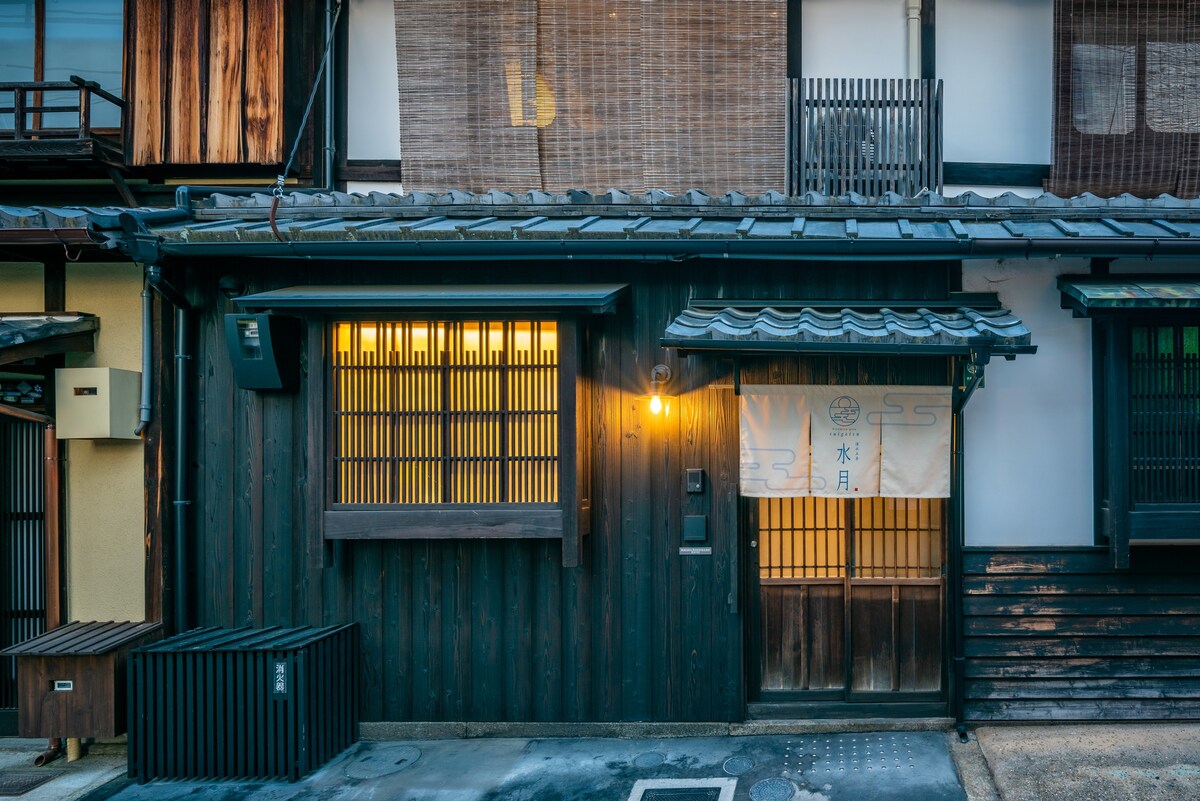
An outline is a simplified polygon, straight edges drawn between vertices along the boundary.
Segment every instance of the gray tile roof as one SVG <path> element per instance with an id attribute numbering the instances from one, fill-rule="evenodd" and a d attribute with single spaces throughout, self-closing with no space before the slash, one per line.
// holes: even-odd
<path id="1" fill-rule="evenodd" d="M 17 242 L 31 241 L 26 231 L 76 232 L 127 246 L 117 216 L 124 210 L 141 219 L 161 255 L 367 258 L 409 260 L 491 258 L 561 259 L 566 257 L 635 259 L 690 258 L 991 258 L 1021 256 L 1200 256 L 1200 198 L 1081 195 L 1065 199 L 1047 193 L 1030 199 L 1007 193 L 991 199 L 969 192 L 952 198 L 926 192 L 912 199 L 889 193 L 876 199 L 853 194 L 835 197 L 809 193 L 791 198 L 774 192 L 753 196 L 732 192 L 716 198 L 695 190 L 675 195 L 660 190 L 634 194 L 613 190 L 600 194 L 578 191 L 557 194 L 534 192 L 367 194 L 292 192 L 283 195 L 277 213 L 278 238 L 269 221 L 273 199 L 271 193 L 210 194 L 193 201 L 181 191 L 187 210 L 0 207 L 0 237 Z M 138 258 L 154 258 L 141 250 Z"/>
<path id="2" fill-rule="evenodd" d="M 791 312 L 765 306 L 759 310 L 728 308 L 713 310 L 690 308 L 683 311 L 665 330 L 662 344 L 682 348 L 706 349 L 755 350 L 769 342 L 772 349 L 820 350 L 822 346 L 836 346 L 844 350 L 902 349 L 913 346 L 934 347 L 941 352 L 966 350 L 984 342 L 995 350 L 1018 352 L 1029 348 L 1031 336 L 1028 328 L 1007 309 L 984 311 L 963 307 L 950 311 L 936 312 L 923 308 L 903 312 L 886 308 L 868 312 L 848 308 L 828 311 L 806 308 Z"/>

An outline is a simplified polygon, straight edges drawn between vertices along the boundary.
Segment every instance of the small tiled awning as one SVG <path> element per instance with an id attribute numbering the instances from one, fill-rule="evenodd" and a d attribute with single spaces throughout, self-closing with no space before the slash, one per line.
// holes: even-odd
<path id="1" fill-rule="evenodd" d="M 70 352 L 94 352 L 94 334 L 98 327 L 98 318 L 93 315 L 76 313 L 40 314 L 34 313 L 0 314 L 0 365 L 9 364 L 27 359 Z"/>
<path id="2" fill-rule="evenodd" d="M 527 311 L 532 310 L 571 310 L 590 313 L 610 313 L 628 284 L 546 284 L 460 285 L 315 285 L 297 286 L 238 297 L 234 301 L 246 309 L 355 309 L 426 310 L 430 309 Z"/>
<path id="3" fill-rule="evenodd" d="M 1030 344 L 1031 333 L 1017 317 L 1006 309 L 984 310 L 965 307 L 935 312 L 925 307 L 903 312 L 884 307 L 872 312 L 850 308 L 822 310 L 806 307 L 787 312 L 769 306 L 756 309 L 729 307 L 721 309 L 688 308 L 667 327 L 660 343 L 665 347 L 693 350 L 817 353 L 902 353 L 936 355 L 967 355 L 973 350 L 986 349 L 996 355 L 1036 353 L 1036 346 Z"/>
<path id="4" fill-rule="evenodd" d="M 1200 276 L 1145 276 L 1062 276 L 1057 280 L 1062 297 L 1062 306 L 1073 310 L 1076 316 L 1088 317 L 1097 313 L 1154 310 L 1200 309 Z"/>

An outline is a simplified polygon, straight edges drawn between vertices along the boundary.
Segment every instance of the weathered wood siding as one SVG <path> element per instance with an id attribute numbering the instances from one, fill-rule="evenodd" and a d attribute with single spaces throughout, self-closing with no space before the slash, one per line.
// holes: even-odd
<path id="1" fill-rule="evenodd" d="M 238 273 L 242 265 L 229 261 L 192 264 L 187 282 L 199 315 L 194 405 L 194 562 L 200 625 L 320 625 L 357 621 L 362 627 L 362 713 L 365 720 L 737 720 L 743 718 L 744 562 L 737 545 L 737 409 L 730 361 L 714 355 L 683 360 L 657 346 L 664 327 L 691 297 L 945 297 L 955 266 L 857 265 L 833 270 L 827 265 L 617 265 L 519 266 L 275 264 Z M 219 276 L 236 273 L 251 293 L 302 283 L 422 283 L 434 275 L 464 281 L 624 281 L 632 285 L 617 314 L 590 319 L 585 362 L 592 404 L 592 523 L 578 568 L 563 568 L 558 540 L 322 542 L 312 534 L 319 521 L 321 489 L 308 483 L 322 436 L 308 429 L 307 382 L 325 378 L 319 348 L 310 341 L 303 387 L 295 394 L 246 392 L 235 388 L 222 331 L 222 315 L 236 309 L 215 289 Z M 748 360 L 743 378 L 758 382 L 819 381 L 856 383 L 893 376 L 899 368 L 890 359 L 792 359 Z M 663 361 L 674 369 L 672 412 L 666 419 L 652 416 L 635 397 L 647 391 L 651 367 Z M 680 556 L 683 514 L 708 514 L 712 556 Z M 686 495 L 682 470 L 699 467 L 708 473 L 707 493 Z"/>
<path id="2" fill-rule="evenodd" d="M 965 554 L 966 716 L 972 720 L 1051 720 L 1200 718 L 1200 555 L 1188 547 L 1135 548 L 1130 571 L 1112 571 L 1106 547 L 1065 549 L 968 549 Z"/>
<path id="3" fill-rule="evenodd" d="M 130 104 L 126 133 L 129 163 L 138 166 L 166 164 L 273 164 L 283 162 L 284 82 L 284 0 L 129 0 L 126 95 Z"/>

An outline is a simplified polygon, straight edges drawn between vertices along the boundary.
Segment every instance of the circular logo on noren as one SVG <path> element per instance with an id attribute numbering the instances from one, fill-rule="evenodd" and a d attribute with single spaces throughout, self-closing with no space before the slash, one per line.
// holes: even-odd
<path id="1" fill-rule="evenodd" d="M 861 410 L 859 403 L 853 398 L 848 396 L 839 396 L 832 401 L 829 408 L 829 414 L 832 422 L 840 426 L 851 426 L 858 420 Z"/>

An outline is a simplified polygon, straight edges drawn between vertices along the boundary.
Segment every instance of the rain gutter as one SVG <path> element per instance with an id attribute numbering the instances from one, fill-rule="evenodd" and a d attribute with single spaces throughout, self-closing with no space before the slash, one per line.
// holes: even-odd
<path id="1" fill-rule="evenodd" d="M 576 239 L 520 240 L 513 239 L 368 241 L 354 240 L 324 241 L 159 241 L 162 255 L 186 257 L 221 257 L 232 256 L 290 259 L 298 258 L 371 260 L 560 259 L 684 260 L 689 259 L 849 259 L 902 260 L 921 259 L 1024 258 L 1066 256 L 1128 258 L 1133 257 L 1194 257 L 1200 255 L 1200 239 L 1121 239 L 1113 238 L 1032 238 L 937 241 L 834 239 L 824 240 L 782 239 L 757 242 L 738 239 Z"/>

